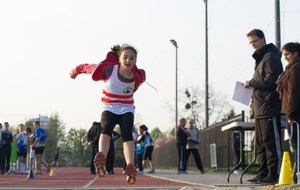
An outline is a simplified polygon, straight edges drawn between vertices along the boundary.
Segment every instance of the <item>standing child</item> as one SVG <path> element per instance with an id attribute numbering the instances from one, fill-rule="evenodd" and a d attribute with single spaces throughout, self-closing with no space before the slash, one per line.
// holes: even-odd
<path id="1" fill-rule="evenodd" d="M 31 133 L 31 129 L 32 128 L 28 127 L 23 131 L 19 131 L 18 135 L 16 137 L 17 144 L 16 149 L 17 147 L 17 153 L 19 160 L 20 168 L 20 172 L 22 175 L 26 173 L 26 164 L 27 152 L 28 148 L 29 134 Z M 21 129 L 25 126 L 22 124 L 21 124 L 19 125 L 19 129 Z"/>
<path id="2" fill-rule="evenodd" d="M 139 135 L 137 140 L 136 147 L 137 163 L 139 171 L 138 172 L 139 174 L 143 174 L 144 173 L 143 168 L 144 168 L 143 165 L 143 157 L 145 150 L 145 142 L 144 144 L 145 138 L 144 131 L 141 127 L 141 125 L 138 130 Z"/>
<path id="3" fill-rule="evenodd" d="M 153 140 L 150 133 L 148 131 L 148 127 L 145 125 L 141 125 L 140 127 L 142 130 L 145 137 L 144 141 L 145 147 L 145 151 L 143 159 L 143 167 L 145 167 L 147 159 L 148 160 L 149 160 L 150 171 L 147 173 L 155 173 L 154 164 L 152 160 L 152 153 L 154 149 L 153 142 Z"/>
<path id="4" fill-rule="evenodd" d="M 103 177 L 106 173 L 105 167 L 107 154 L 110 146 L 111 135 L 116 125 L 119 124 L 123 141 L 123 147 L 125 158 L 127 165 L 125 171 L 127 177 L 126 181 L 130 184 L 135 184 L 137 171 L 134 165 L 135 149 L 132 134 L 131 134 L 134 122 L 134 111 L 135 111 L 133 94 L 145 80 L 145 71 L 137 68 L 136 64 L 137 60 L 137 50 L 133 47 L 126 44 L 121 46 L 114 46 L 110 52 L 107 55 L 106 59 L 97 65 L 93 64 L 86 64 L 80 65 L 71 71 L 70 76 L 74 79 L 79 74 L 83 73 L 92 74 L 92 79 L 96 81 L 103 80 L 104 82 L 104 87 L 102 91 L 101 106 L 102 109 L 101 120 L 102 129 L 99 141 L 99 151 L 95 157 L 94 162 L 98 176 Z"/>
<path id="5" fill-rule="evenodd" d="M 43 165 L 46 166 L 46 172 L 49 172 L 50 170 L 50 165 L 42 158 L 46 144 L 47 135 L 45 130 L 41 127 L 40 128 L 40 123 L 39 121 L 35 121 L 33 124 L 36 130 L 35 131 L 35 140 L 33 144 L 31 145 L 35 147 L 35 149 L 36 165 L 37 169 L 36 174 L 37 174 L 41 175 L 42 173 L 41 164 L 45 164 Z"/>
<path id="6" fill-rule="evenodd" d="M 31 171 L 36 168 L 34 166 L 35 161 L 34 163 L 35 157 L 35 147 L 31 145 L 35 142 L 35 136 L 33 133 L 31 136 L 30 134 L 30 138 L 33 140 L 31 140 L 30 149 L 30 156 L 29 154 L 30 162 L 30 166 L 29 168 Z"/>

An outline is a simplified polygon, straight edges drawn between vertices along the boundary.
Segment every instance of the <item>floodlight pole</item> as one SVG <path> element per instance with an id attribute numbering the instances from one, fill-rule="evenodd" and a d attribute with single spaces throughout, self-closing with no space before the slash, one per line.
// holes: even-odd
<path id="1" fill-rule="evenodd" d="M 205 128 L 208 128 L 209 126 L 209 89 L 208 72 L 208 26 L 207 5 L 207 1 L 209 0 L 204 0 L 205 6 Z"/>
<path id="2" fill-rule="evenodd" d="M 174 130 L 175 140 L 177 135 L 176 133 L 177 129 L 178 115 L 178 47 L 177 42 L 173 39 L 170 40 L 170 41 L 174 46 L 176 51 L 175 54 L 175 126 Z"/>

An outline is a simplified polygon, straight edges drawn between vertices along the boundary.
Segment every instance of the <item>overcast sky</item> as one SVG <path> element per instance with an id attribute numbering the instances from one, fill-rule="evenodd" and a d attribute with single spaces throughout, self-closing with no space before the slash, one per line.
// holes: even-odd
<path id="1" fill-rule="evenodd" d="M 68 128 L 74 127 L 88 129 L 93 121 L 99 120 L 101 114 L 99 110 L 101 91 L 101 82 L 93 82 L 90 75 L 81 75 L 75 80 L 69 79 L 69 71 L 77 65 L 84 63 L 98 63 L 103 59 L 111 46 L 117 44 L 130 43 L 139 50 L 137 66 L 145 69 L 147 74 L 147 82 L 156 88 L 157 92 L 146 84 L 142 85 L 135 95 L 137 122 L 146 124 L 151 129 L 158 127 L 165 132 L 174 126 L 174 114 L 165 108 L 166 101 L 174 105 L 175 95 L 175 47 L 170 43 L 170 39 L 175 39 L 178 44 L 178 77 L 179 91 L 184 91 L 187 87 L 196 86 L 203 87 L 205 78 L 205 5 L 203 0 L 126 0 L 10 0 L 0 2 L 0 21 L 1 25 L 0 36 L 0 85 L 1 89 L 0 108 L 0 122 L 8 121 L 12 126 L 24 122 L 30 118 L 57 113 Z M 227 100 L 235 109 L 237 113 L 248 108 L 231 100 L 236 80 L 243 81 L 251 78 L 253 71 L 254 63 L 251 57 L 252 50 L 247 41 L 246 34 L 255 27 L 261 29 L 265 32 L 267 43 L 274 43 L 275 39 L 274 0 L 232 0 L 228 1 L 214 0 L 208 0 L 209 39 L 209 83 L 218 91 L 227 96 Z M 281 2 L 281 33 L 282 45 L 291 41 L 300 41 L 300 29 L 299 25 L 300 11 L 300 0 L 286 0 Z M 185 105 L 179 105 L 181 110 Z"/>

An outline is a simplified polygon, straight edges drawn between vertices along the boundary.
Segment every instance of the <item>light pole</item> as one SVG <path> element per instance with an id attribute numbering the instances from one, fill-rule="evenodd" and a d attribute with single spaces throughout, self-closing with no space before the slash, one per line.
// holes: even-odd
<path id="1" fill-rule="evenodd" d="M 205 53 L 206 51 L 205 56 L 205 128 L 208 128 L 209 126 L 209 91 L 209 83 L 208 78 L 209 80 L 208 73 L 209 75 L 208 70 L 208 18 L 207 1 L 209 0 L 204 0 L 205 6 Z"/>
<path id="2" fill-rule="evenodd" d="M 175 130 L 174 132 L 175 136 L 175 140 L 176 138 L 177 123 L 178 121 L 178 47 L 177 42 L 173 39 L 170 40 L 170 41 L 175 47 L 176 52 L 176 56 L 175 65 L 176 63 L 175 70 Z"/>
<path id="3" fill-rule="evenodd" d="M 275 0 L 275 39 L 276 45 L 278 49 L 281 49 L 281 37 L 279 36 L 281 36 L 280 32 L 281 34 L 280 29 L 280 0 Z"/>

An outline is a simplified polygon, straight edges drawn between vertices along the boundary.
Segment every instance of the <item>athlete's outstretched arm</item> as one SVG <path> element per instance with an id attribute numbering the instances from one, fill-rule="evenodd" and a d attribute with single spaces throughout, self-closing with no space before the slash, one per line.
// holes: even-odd
<path id="1" fill-rule="evenodd" d="M 70 71 L 70 76 L 73 80 L 74 79 L 78 76 L 77 75 L 84 73 L 85 74 L 92 74 L 97 64 L 80 64 Z"/>

